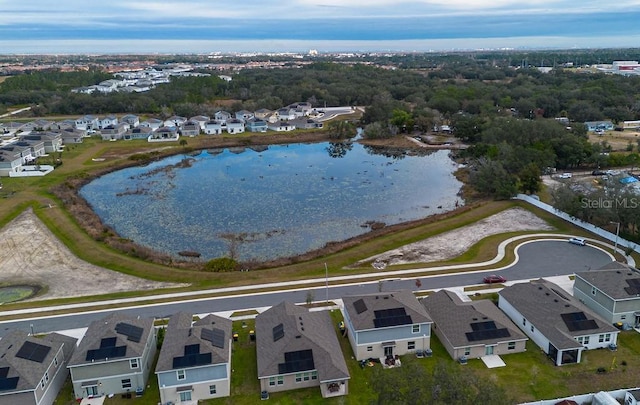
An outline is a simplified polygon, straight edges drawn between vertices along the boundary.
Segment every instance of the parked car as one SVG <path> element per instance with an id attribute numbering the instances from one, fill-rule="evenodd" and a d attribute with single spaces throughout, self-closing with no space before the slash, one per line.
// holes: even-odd
<path id="1" fill-rule="evenodd" d="M 484 277 L 483 282 L 488 284 L 499 283 L 503 283 L 507 281 L 507 280 L 505 277 L 497 275 L 491 275 Z"/>
<path id="2" fill-rule="evenodd" d="M 571 237 L 568 241 L 573 244 L 581 246 L 585 246 L 586 244 L 586 243 L 585 239 L 576 237 Z"/>
<path id="3" fill-rule="evenodd" d="M 563 173 L 558 176 L 558 177 L 562 179 L 567 179 L 572 178 L 572 173 Z"/>
<path id="4" fill-rule="evenodd" d="M 594 170 L 593 172 L 592 170 L 592 175 L 596 176 L 601 175 L 605 175 L 606 173 L 605 171 L 599 170 Z"/>

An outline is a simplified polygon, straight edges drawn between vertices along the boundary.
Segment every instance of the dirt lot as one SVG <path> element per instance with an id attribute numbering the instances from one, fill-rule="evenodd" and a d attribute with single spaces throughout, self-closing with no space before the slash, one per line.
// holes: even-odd
<path id="1" fill-rule="evenodd" d="M 621 132 L 615 131 L 607 131 L 604 135 L 600 136 L 593 133 L 589 133 L 589 142 L 594 143 L 598 143 L 605 141 L 610 144 L 613 150 L 614 151 L 625 152 L 630 141 L 635 151 L 638 147 L 638 140 L 640 140 L 640 132 L 636 131 L 626 130 Z"/>
<path id="2" fill-rule="evenodd" d="M 178 284 L 162 283 L 136 278 L 92 265 L 77 258 L 53 235 L 31 210 L 26 210 L 0 231 L 0 240 L 4 243 L 0 253 L 0 284 L 5 285 L 27 284 L 46 287 L 44 294 L 37 296 L 35 300 L 94 295 L 125 291 L 132 291 L 174 287 Z"/>
<path id="3" fill-rule="evenodd" d="M 516 231 L 538 230 L 543 231 L 554 230 L 547 223 L 530 212 L 520 208 L 513 208 L 498 213 L 479 221 L 472 225 L 451 231 L 383 253 L 368 259 L 362 262 L 374 260 L 391 265 L 414 263 L 422 263 L 440 261 L 453 258 L 463 253 L 471 246 L 486 237 L 497 234 Z"/>

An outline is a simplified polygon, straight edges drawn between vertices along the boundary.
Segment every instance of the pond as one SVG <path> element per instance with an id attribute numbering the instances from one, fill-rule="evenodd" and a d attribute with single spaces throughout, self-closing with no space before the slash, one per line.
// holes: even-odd
<path id="1" fill-rule="evenodd" d="M 232 256 L 244 261 L 251 260 L 262 261 L 298 255 L 325 246 L 328 242 L 344 240 L 368 232 L 377 222 L 389 225 L 418 219 L 450 210 L 464 203 L 457 195 L 462 185 L 452 173 L 458 168 L 447 151 L 433 151 L 419 155 L 374 148 L 355 143 L 313 143 L 213 150 L 173 156 L 143 167 L 132 167 L 110 173 L 92 181 L 81 189 L 81 194 L 105 223 L 112 227 L 120 236 L 157 250 L 177 256 L 179 252 L 198 252 L 204 260 L 224 256 Z"/>

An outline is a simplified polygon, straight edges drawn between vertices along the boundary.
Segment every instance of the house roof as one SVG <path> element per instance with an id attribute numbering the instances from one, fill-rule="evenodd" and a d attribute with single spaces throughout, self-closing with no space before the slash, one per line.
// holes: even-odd
<path id="1" fill-rule="evenodd" d="M 582 348 L 582 345 L 575 340 L 576 337 L 601 333 L 618 333 L 617 329 L 593 313 L 584 305 L 557 285 L 542 279 L 526 283 L 518 283 L 503 289 L 499 292 L 500 299 L 504 299 L 509 303 L 550 341 L 558 349 Z"/>
<path id="2" fill-rule="evenodd" d="M 490 300 L 462 301 L 455 292 L 441 290 L 422 299 L 421 302 L 429 315 L 434 321 L 440 333 L 444 335 L 451 345 L 455 348 L 492 344 L 508 341 L 524 340 L 528 339 L 509 318 Z M 482 333 L 477 333 L 477 329 L 483 329 Z"/>
<path id="3" fill-rule="evenodd" d="M 419 302 L 412 292 L 404 289 L 403 291 L 380 293 L 343 297 L 344 307 L 355 330 L 368 330 L 388 326 L 395 326 L 403 324 L 410 324 L 431 323 L 432 321 L 425 309 Z M 400 314 L 400 308 L 408 318 L 398 319 L 395 325 L 388 324 L 388 322 L 380 321 L 383 315 L 395 310 Z"/>
<path id="4" fill-rule="evenodd" d="M 26 332 L 15 330 L 0 339 L 0 395 L 15 391 L 32 390 L 36 388 L 61 347 L 63 348 L 64 359 L 59 358 L 60 363 L 68 361 L 76 346 L 77 339 L 56 333 L 52 333 L 40 338 L 29 336 Z"/>
<path id="5" fill-rule="evenodd" d="M 612 262 L 597 270 L 576 273 L 576 277 L 581 278 L 589 284 L 597 288 L 610 297 L 617 300 L 635 298 L 640 298 L 640 272 L 636 269 L 619 262 Z"/>
<path id="6" fill-rule="evenodd" d="M 153 328 L 153 318 L 129 318 L 119 313 L 113 313 L 103 319 L 92 322 L 89 326 L 74 355 L 69 363 L 69 367 L 79 366 L 112 359 L 129 359 L 142 357 L 149 335 Z"/>
<path id="7" fill-rule="evenodd" d="M 328 381 L 341 380 L 350 378 L 348 370 L 329 313 L 325 311 L 311 312 L 306 308 L 287 302 L 283 302 L 256 316 L 257 360 L 258 378 L 311 370 L 317 370 L 319 381 Z M 297 356 L 306 360 L 296 363 L 289 361 Z"/>
<path id="8" fill-rule="evenodd" d="M 211 314 L 193 323 L 191 314 L 180 312 L 170 317 L 156 369 L 156 373 L 172 370 L 200 366 L 225 363 L 230 362 L 230 344 L 232 332 L 232 321 L 228 319 L 217 316 Z M 198 345 L 196 354 L 189 351 L 197 348 L 193 345 Z"/>

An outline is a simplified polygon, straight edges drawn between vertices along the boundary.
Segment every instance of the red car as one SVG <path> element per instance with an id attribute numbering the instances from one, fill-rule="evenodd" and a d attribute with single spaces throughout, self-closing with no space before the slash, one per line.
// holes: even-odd
<path id="1" fill-rule="evenodd" d="M 486 276 L 483 280 L 483 282 L 488 284 L 499 283 L 503 283 L 507 281 L 505 277 L 497 275 L 489 275 L 491 276 Z"/>

